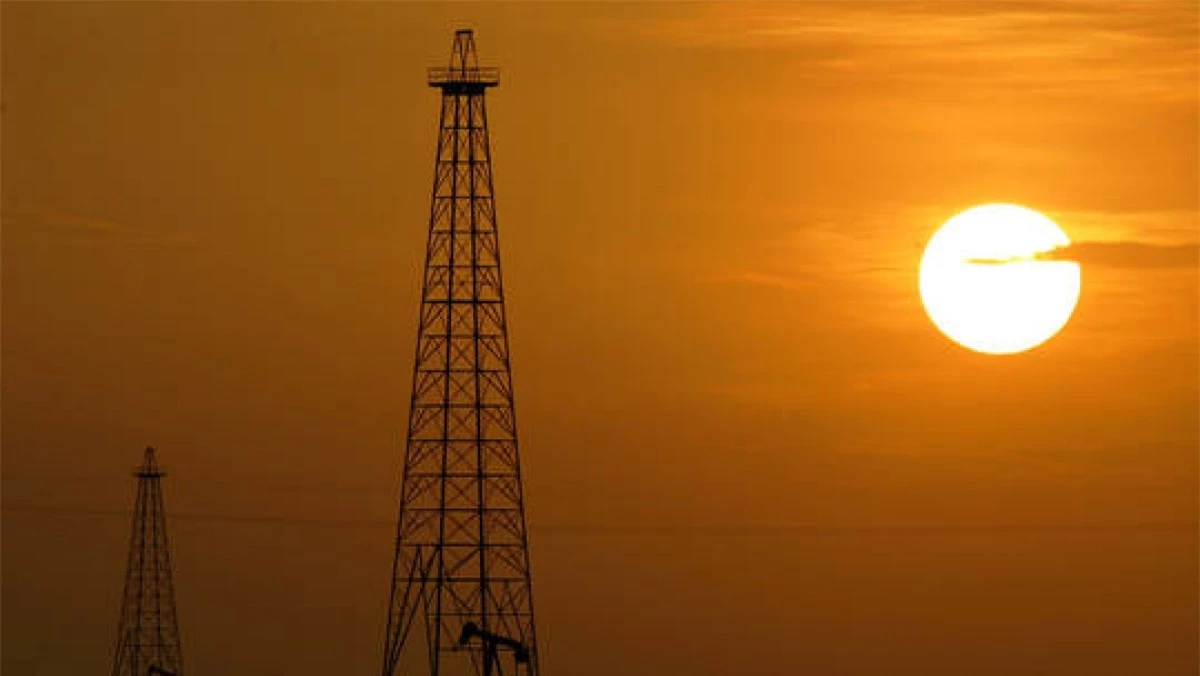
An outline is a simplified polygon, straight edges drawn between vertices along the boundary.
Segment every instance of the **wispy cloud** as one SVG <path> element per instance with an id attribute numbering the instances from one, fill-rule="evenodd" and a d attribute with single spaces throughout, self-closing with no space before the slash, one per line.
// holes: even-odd
<path id="1" fill-rule="evenodd" d="M 787 50 L 787 62 L 798 66 L 793 77 L 870 77 L 905 86 L 955 86 L 985 79 L 990 86 L 1016 86 L 1027 92 L 1084 93 L 1101 88 L 1109 97 L 1118 91 L 1143 99 L 1196 100 L 1198 15 L 1194 2 L 1103 3 L 1099 2 L 985 2 L 971 1 L 930 3 L 864 2 L 819 2 L 752 5 L 733 3 L 697 7 L 691 12 L 623 27 L 626 33 L 684 48 L 716 50 Z"/>
<path id="2" fill-rule="evenodd" d="M 1200 243 L 1176 245 L 1162 245 L 1131 241 L 1121 241 L 1107 242 L 1079 242 L 1041 254 L 1036 258 L 1040 260 L 1069 261 L 1115 268 L 1193 268 L 1200 267 Z"/>
<path id="3" fill-rule="evenodd" d="M 61 236 L 103 238 L 135 245 L 166 247 L 191 246 L 198 241 L 193 233 L 165 230 L 151 230 L 95 216 L 65 212 L 48 208 L 20 208 L 4 206 L 0 213 L 0 219 L 5 229 L 12 228 L 45 233 L 55 233 Z"/>
<path id="4" fill-rule="evenodd" d="M 808 289 L 818 285 L 817 276 L 800 274 L 785 274 L 765 272 L 753 270 L 738 270 L 722 274 L 705 277 L 697 281 L 705 283 L 742 285 L 764 287 L 788 290 L 795 290 Z"/>
<path id="5" fill-rule="evenodd" d="M 966 263 L 980 265 L 1003 265 L 1013 263 L 1037 261 L 1062 261 L 1113 268 L 1136 269 L 1169 268 L 1200 268 L 1200 243 L 1176 245 L 1163 245 L 1132 241 L 1094 241 L 1090 242 L 1078 242 L 1062 247 L 1025 256 L 1002 258 L 970 258 Z"/>

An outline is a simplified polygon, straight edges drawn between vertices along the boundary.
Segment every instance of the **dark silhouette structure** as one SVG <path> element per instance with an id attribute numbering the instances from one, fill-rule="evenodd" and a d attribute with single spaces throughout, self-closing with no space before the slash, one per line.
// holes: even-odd
<path id="1" fill-rule="evenodd" d="M 449 66 L 430 69 L 428 84 L 441 90 L 441 107 L 423 285 L 382 675 L 395 676 L 417 633 L 423 633 L 429 674 L 537 674 L 537 653 L 529 561 L 495 211 L 485 92 L 498 84 L 498 70 L 478 67 L 472 30 L 456 31 Z"/>
<path id="2" fill-rule="evenodd" d="M 134 502 L 127 571 L 119 623 L 112 676 L 182 676 L 182 660 L 161 484 L 164 473 L 157 465 L 154 448 L 146 448 L 142 465 L 133 472 L 137 482 L 137 494 Z"/>
<path id="3" fill-rule="evenodd" d="M 530 657 L 529 652 L 526 646 L 517 640 L 482 630 L 472 622 L 468 622 L 463 628 L 459 641 L 460 645 L 466 645 L 477 638 L 481 641 L 484 647 L 485 659 L 494 664 L 498 662 L 498 649 L 502 647 L 512 651 L 515 668 L 522 664 L 528 664 Z"/>

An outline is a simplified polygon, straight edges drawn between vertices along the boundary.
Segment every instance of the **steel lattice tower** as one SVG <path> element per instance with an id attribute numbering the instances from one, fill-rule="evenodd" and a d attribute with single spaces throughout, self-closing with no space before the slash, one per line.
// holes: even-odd
<path id="1" fill-rule="evenodd" d="M 146 448 L 142 465 L 133 472 L 137 482 L 137 494 L 134 503 L 127 569 L 112 676 L 182 676 L 181 648 L 177 623 L 173 583 L 160 479 L 166 474 L 158 468 L 154 448 Z"/>
<path id="2" fill-rule="evenodd" d="M 478 67 L 472 30 L 457 30 L 448 67 L 430 69 L 428 85 L 441 90 L 441 106 L 420 314 L 382 675 L 395 676 L 420 616 L 431 676 L 454 674 L 538 674 L 532 592 L 495 211 L 485 97 L 486 90 L 498 84 L 498 69 Z"/>

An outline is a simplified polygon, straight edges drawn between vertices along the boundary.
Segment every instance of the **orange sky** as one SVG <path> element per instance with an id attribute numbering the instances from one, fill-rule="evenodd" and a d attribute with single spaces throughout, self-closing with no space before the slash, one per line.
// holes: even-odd
<path id="1" fill-rule="evenodd" d="M 167 493 L 185 659 L 192 674 L 368 673 L 379 666 L 398 482 L 397 437 L 405 422 L 438 103 L 423 68 L 445 60 L 454 26 L 475 26 L 483 61 L 502 66 L 502 86 L 488 97 L 543 664 L 547 674 L 1196 674 L 1198 663 L 1198 459 L 1200 420 L 1198 25 L 1196 3 L 698 4 L 2 3 L 3 665 L 8 674 L 84 673 L 109 669 L 124 565 L 131 467 L 152 443 L 170 472 Z M 916 284 L 921 248 L 941 222 L 969 205 L 1013 201 L 1048 213 L 1071 235 L 1084 277 L 1079 309 L 1061 334 L 1035 351 L 1006 358 L 972 354 L 939 335 L 920 306 Z"/>

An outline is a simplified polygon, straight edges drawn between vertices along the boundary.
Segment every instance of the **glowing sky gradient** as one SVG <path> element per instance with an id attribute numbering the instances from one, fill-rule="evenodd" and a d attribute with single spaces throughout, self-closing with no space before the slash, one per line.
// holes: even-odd
<path id="1" fill-rule="evenodd" d="M 435 139 L 436 93 L 425 87 L 424 67 L 445 60 L 452 30 L 470 19 L 484 60 L 502 67 L 502 86 L 488 97 L 540 634 L 546 674 L 796 673 L 883 674 L 1195 674 L 1198 666 L 1198 207 L 1197 10 L 1195 4 L 968 2 L 783 4 L 0 3 L 2 177 L 3 672 L 17 674 L 99 673 L 111 665 L 134 464 L 145 444 L 157 445 L 167 478 L 180 621 L 189 673 L 237 676 L 373 673 L 379 666 L 396 500 Z M 998 360 L 945 341 L 925 315 L 917 291 L 917 262 L 933 231 L 962 208 L 1009 201 L 1039 209 L 1068 231 L 1086 282 L 1071 324 L 1037 351 Z"/>

